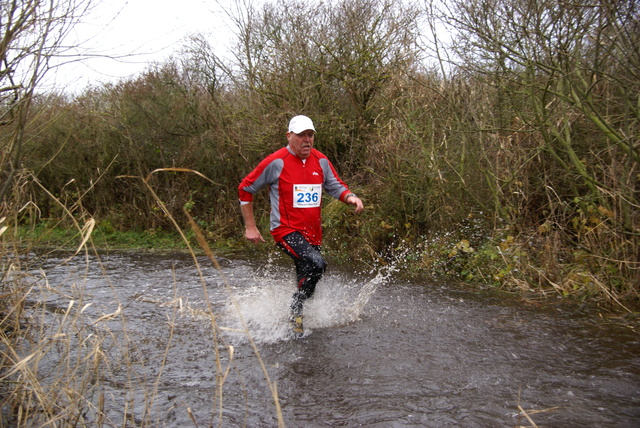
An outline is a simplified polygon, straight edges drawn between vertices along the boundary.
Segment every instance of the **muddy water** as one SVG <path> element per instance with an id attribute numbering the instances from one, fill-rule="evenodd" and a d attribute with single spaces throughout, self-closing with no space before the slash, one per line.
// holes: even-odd
<path id="1" fill-rule="evenodd" d="M 344 273 L 330 267 L 314 298 L 305 308 L 305 336 L 296 342 L 287 338 L 286 312 L 294 285 L 289 264 L 221 259 L 222 273 L 216 271 L 206 259 L 199 259 L 203 277 L 199 276 L 190 256 L 116 254 L 87 260 L 79 256 L 56 268 L 59 259 L 51 259 L 45 275 L 50 288 L 58 291 L 48 296 L 51 309 L 67 307 L 70 296 L 87 306 L 83 313 L 95 320 L 120 308 L 122 315 L 91 326 L 104 337 L 105 368 L 101 371 L 99 391 L 89 401 L 103 395 L 106 426 L 140 425 L 176 427 L 211 425 L 261 427 L 277 426 L 277 411 L 259 361 L 246 334 L 235 331 L 246 324 L 271 381 L 275 384 L 286 427 L 504 427 L 531 424 L 518 409 L 520 405 L 537 425 L 549 427 L 640 427 L 640 337 L 634 329 L 573 309 L 527 305 L 507 297 L 462 290 L 439 283 L 410 284 L 380 272 Z M 216 389 L 216 353 L 223 371 L 229 369 L 222 391 L 222 407 Z M 218 347 L 214 342 L 203 281 L 218 327 Z"/>

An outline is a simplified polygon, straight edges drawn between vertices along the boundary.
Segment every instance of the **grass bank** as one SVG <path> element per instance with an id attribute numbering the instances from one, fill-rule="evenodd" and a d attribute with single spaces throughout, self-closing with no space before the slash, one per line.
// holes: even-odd
<path id="1" fill-rule="evenodd" d="M 638 296 L 634 292 L 621 293 L 615 289 L 612 271 L 596 270 L 580 252 L 564 253 L 558 243 L 554 246 L 531 237 L 534 232 L 515 234 L 508 231 L 498 234 L 482 229 L 477 223 L 474 227 L 467 224 L 458 228 L 458 232 L 418 236 L 408 233 L 401 235 L 391 230 L 383 247 L 380 236 L 371 236 L 371 232 L 360 228 L 358 237 L 349 236 L 353 231 L 337 227 L 327 231 L 325 235 L 324 253 L 333 265 L 350 266 L 356 260 L 359 265 L 371 268 L 391 264 L 397 266 L 397 275 L 410 279 L 440 280 L 483 289 L 489 288 L 523 296 L 530 300 L 556 302 L 558 298 L 570 301 L 596 305 L 611 312 L 635 314 L 640 307 Z M 100 251 L 179 252 L 192 251 L 199 255 L 203 254 L 194 231 L 190 228 L 179 232 L 162 228 L 120 231 L 109 221 L 95 222 L 89 238 L 92 245 Z M 85 238 L 83 230 L 74 229 L 53 221 L 45 221 L 32 225 L 23 225 L 10 232 L 12 242 L 20 248 L 74 251 Z M 268 238 L 266 244 L 256 245 L 248 243 L 242 236 L 222 237 L 203 228 L 202 236 L 216 255 L 226 257 L 266 257 L 277 250 Z"/>
<path id="2" fill-rule="evenodd" d="M 124 251 L 156 251 L 160 252 L 187 251 L 189 248 L 180 234 L 174 230 L 166 230 L 160 227 L 154 229 L 121 231 L 114 227 L 110 221 L 97 222 L 91 233 L 91 242 L 97 249 L 107 251 L 111 250 Z M 83 231 L 63 225 L 59 222 L 49 221 L 44 221 L 33 225 L 22 225 L 13 231 L 12 241 L 20 248 L 42 248 L 54 250 L 75 250 L 83 239 Z M 230 255 L 239 252 L 247 251 L 247 246 L 237 240 L 225 239 L 216 239 L 208 242 L 219 254 Z M 201 252 L 198 246 L 194 232 L 190 230 L 185 230 L 184 235 L 193 251 L 197 253 Z"/>

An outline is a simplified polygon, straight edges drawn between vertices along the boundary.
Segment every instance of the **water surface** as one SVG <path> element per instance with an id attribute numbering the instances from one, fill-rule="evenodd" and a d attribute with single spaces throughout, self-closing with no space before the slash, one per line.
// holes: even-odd
<path id="1" fill-rule="evenodd" d="M 380 272 L 341 272 L 330 267 L 305 311 L 306 334 L 300 341 L 287 338 L 287 310 L 293 290 L 293 271 L 289 264 L 221 259 L 222 273 L 216 271 L 206 259 L 198 259 L 203 274 L 199 275 L 192 258 L 185 255 L 113 254 L 96 259 L 79 256 L 54 268 L 62 259 L 50 259 L 42 274 L 53 291 L 48 296 L 51 314 L 60 314 L 72 298 L 87 308 L 83 313 L 95 320 L 119 310 L 118 315 L 91 326 L 102 335 L 107 366 L 100 374 L 107 426 L 122 426 L 122 420 L 153 426 L 235 426 L 264 427 L 277 426 L 276 408 L 259 357 L 276 389 L 286 427 L 486 427 L 530 425 L 519 410 L 520 405 L 540 427 L 638 427 L 640 418 L 640 340 L 634 328 L 561 305 L 534 306 L 508 296 L 475 292 L 440 283 L 410 283 Z M 221 369 L 226 374 L 221 401 L 216 386 Z M 247 335 L 236 330 L 246 325 L 258 351 L 259 359 Z M 218 328 L 214 337 L 209 308 L 213 311 Z"/>

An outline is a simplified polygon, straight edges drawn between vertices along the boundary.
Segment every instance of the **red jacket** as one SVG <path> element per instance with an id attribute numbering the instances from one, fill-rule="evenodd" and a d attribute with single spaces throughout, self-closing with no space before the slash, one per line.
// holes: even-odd
<path id="1" fill-rule="evenodd" d="M 270 220 L 270 231 L 276 242 L 280 242 L 284 236 L 295 231 L 300 231 L 311 245 L 321 245 L 322 239 L 321 212 L 321 203 L 322 189 L 335 198 L 344 202 L 344 198 L 350 193 L 348 187 L 338 176 L 333 166 L 326 156 L 313 148 L 310 156 L 304 161 L 292 153 L 287 146 L 268 156 L 250 173 L 243 179 L 238 188 L 240 202 L 252 202 L 254 193 L 269 185 L 271 207 Z"/>

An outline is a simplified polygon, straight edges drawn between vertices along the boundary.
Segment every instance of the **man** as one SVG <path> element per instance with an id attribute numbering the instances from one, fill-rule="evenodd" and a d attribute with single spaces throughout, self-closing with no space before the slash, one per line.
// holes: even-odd
<path id="1" fill-rule="evenodd" d="M 363 212 L 363 203 L 338 176 L 332 164 L 325 155 L 313 148 L 315 133 L 315 129 L 311 119 L 300 114 L 290 120 L 287 136 L 288 145 L 280 149 L 263 159 L 256 168 L 243 179 L 238 188 L 242 214 L 245 225 L 245 238 L 254 243 L 265 242 L 255 223 L 253 211 L 253 195 L 265 186 L 269 186 L 271 207 L 270 218 L 270 231 L 277 245 L 293 259 L 296 268 L 297 286 L 291 305 L 291 324 L 293 337 L 298 338 L 304 334 L 302 315 L 304 301 L 313 296 L 316 285 L 321 278 L 326 268 L 326 262 L 320 253 L 322 238 L 321 211 L 321 199 L 323 190 L 333 197 L 345 203 L 355 206 L 355 213 Z"/>

